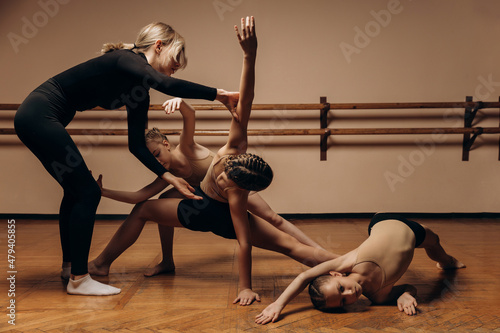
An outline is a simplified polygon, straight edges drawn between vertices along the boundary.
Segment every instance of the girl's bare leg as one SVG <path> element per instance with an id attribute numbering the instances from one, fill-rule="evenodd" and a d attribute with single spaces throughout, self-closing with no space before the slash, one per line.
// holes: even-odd
<path id="1" fill-rule="evenodd" d="M 437 267 L 444 270 L 453 269 L 465 268 L 466 266 L 455 258 L 448 254 L 446 252 L 440 243 L 439 236 L 426 226 L 422 225 L 426 231 L 426 236 L 422 244 L 417 248 L 424 248 L 429 258 L 437 262 Z"/>
<path id="2" fill-rule="evenodd" d="M 173 246 L 174 228 L 169 226 L 158 224 L 158 228 L 160 237 L 162 253 L 162 261 L 152 268 L 146 269 L 143 276 L 149 277 L 161 274 L 171 273 L 175 271 L 175 266 L 173 258 Z"/>
<path id="3" fill-rule="evenodd" d="M 340 256 L 339 255 L 331 253 L 321 248 L 317 248 L 301 243 L 294 237 L 280 230 L 257 216 L 250 215 L 249 221 L 252 234 L 252 245 L 257 247 L 284 254 L 303 264 L 311 267 L 328 260 L 332 260 Z"/>
<path id="4" fill-rule="evenodd" d="M 172 227 L 182 227 L 177 218 L 177 206 L 181 199 L 158 199 L 156 200 L 150 200 L 137 204 L 134 208 L 131 213 L 117 231 L 102 253 L 88 265 L 90 273 L 96 275 L 108 275 L 110 266 L 114 260 L 136 241 L 147 221 L 154 221 Z"/>
<path id="5" fill-rule="evenodd" d="M 161 274 L 166 274 L 171 273 L 175 271 L 175 266 L 173 258 L 173 246 L 174 228 L 169 226 L 158 224 L 162 253 L 162 261 L 152 268 L 147 269 L 144 273 L 145 276 L 149 277 Z M 160 199 L 167 198 L 174 198 L 183 199 L 183 196 L 175 188 L 171 188 L 165 192 L 160 195 Z"/>
<path id="6" fill-rule="evenodd" d="M 282 231 L 290 235 L 295 238 L 300 242 L 306 245 L 316 248 L 325 250 L 325 249 L 315 242 L 306 235 L 298 228 L 290 222 L 285 219 L 272 210 L 272 209 L 262 197 L 257 193 L 252 193 L 248 198 L 248 210 L 255 215 L 270 223 L 277 228 Z"/>

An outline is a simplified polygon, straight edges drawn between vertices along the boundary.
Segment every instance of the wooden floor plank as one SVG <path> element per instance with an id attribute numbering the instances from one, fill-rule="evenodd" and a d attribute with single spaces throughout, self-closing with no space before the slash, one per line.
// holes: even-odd
<path id="1" fill-rule="evenodd" d="M 308 268 L 282 255 L 257 249 L 253 250 L 253 289 L 261 294 L 262 302 L 245 308 L 232 304 L 238 289 L 237 243 L 208 234 L 176 229 L 174 241 L 174 255 L 177 273 L 147 278 L 143 276 L 144 269 L 155 265 L 161 258 L 156 224 L 148 223 L 138 241 L 112 265 L 109 277 L 97 277 L 98 280 L 122 288 L 122 294 L 105 297 L 69 296 L 65 290 L 65 283 L 59 278 L 61 259 L 57 221 L 16 220 L 16 326 L 8 325 L 6 315 L 0 325 L 0 332 L 62 332 L 66 331 L 93 332 L 255 332 L 271 330 L 275 332 L 483 332 L 500 331 L 500 262 L 497 257 L 500 249 L 497 239 L 500 234 L 500 221 L 493 219 L 427 219 L 420 221 L 438 233 L 446 250 L 467 264 L 467 268 L 453 274 L 440 272 L 422 250 L 417 250 L 413 261 L 401 282 L 414 284 L 418 289 L 419 315 L 411 317 L 402 314 L 393 306 L 372 306 L 364 296 L 356 304 L 346 307 L 345 313 L 325 314 L 312 308 L 307 292 L 303 292 L 287 306 L 278 322 L 263 326 L 254 324 L 255 316 L 282 293 L 295 276 Z M 322 246 L 335 253 L 344 253 L 358 246 L 366 237 L 367 220 L 359 219 L 299 220 L 296 225 Z M 90 256 L 91 260 L 102 250 L 119 225 L 116 221 L 97 221 Z M 7 304 L 8 283 L 5 278 L 0 278 L 0 304 Z M 7 226 L 2 223 L 0 237 L 1 251 L 7 252 Z M 6 276 L 7 264 L 3 261 L 0 267 Z"/>

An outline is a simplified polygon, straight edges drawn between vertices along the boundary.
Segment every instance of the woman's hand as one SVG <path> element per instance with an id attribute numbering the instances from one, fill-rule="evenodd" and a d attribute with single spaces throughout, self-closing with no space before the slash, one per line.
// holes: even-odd
<path id="1" fill-rule="evenodd" d="M 257 51 L 257 38 L 255 32 L 255 26 L 254 17 L 246 17 L 241 19 L 241 35 L 236 24 L 234 27 L 238 40 L 246 56 L 255 56 Z"/>
<path id="2" fill-rule="evenodd" d="M 239 121 L 238 115 L 237 115 L 236 111 L 236 107 L 238 103 L 239 97 L 239 92 L 229 92 L 225 90 L 221 89 L 217 89 L 217 95 L 216 100 L 217 100 L 226 106 L 226 107 L 230 112 L 235 121 Z"/>
<path id="3" fill-rule="evenodd" d="M 98 177 L 98 179 L 96 181 L 102 192 L 103 188 L 102 181 L 103 177 L 101 173 Z"/>
<path id="4" fill-rule="evenodd" d="M 194 188 L 186 181 L 182 178 L 177 177 L 168 172 L 167 172 L 163 174 L 161 178 L 168 182 L 168 183 L 172 185 L 184 196 L 189 199 L 201 200 L 203 198 L 194 194 Z"/>
<path id="5" fill-rule="evenodd" d="M 181 98 L 174 98 L 169 100 L 168 100 L 163 103 L 162 106 L 167 114 L 171 114 L 175 112 L 176 110 L 180 110 L 181 104 L 184 103 L 183 99 Z"/>
<path id="6" fill-rule="evenodd" d="M 250 289 L 245 289 L 240 291 L 238 296 L 233 302 L 233 304 L 239 303 L 242 306 L 251 305 L 256 299 L 259 303 L 261 301 L 260 296 L 256 293 L 254 292 Z"/>
<path id="7" fill-rule="evenodd" d="M 102 181 L 103 177 L 102 174 L 100 174 L 97 179 L 96 182 L 98 185 L 101 191 L 101 196 L 104 197 L 109 197 L 109 190 L 108 190 L 104 188 L 103 189 L 103 185 Z"/>
<path id="8" fill-rule="evenodd" d="M 266 324 L 270 322 L 275 322 L 278 318 L 283 308 L 283 307 L 279 305 L 275 302 L 273 302 L 273 303 L 266 307 L 260 314 L 256 316 L 255 323 L 260 324 Z"/>
<path id="9" fill-rule="evenodd" d="M 418 312 L 416 310 L 417 304 L 416 299 L 411 295 L 407 292 L 405 292 L 398 298 L 397 303 L 398 308 L 400 311 L 404 311 L 407 315 L 414 315 Z"/>

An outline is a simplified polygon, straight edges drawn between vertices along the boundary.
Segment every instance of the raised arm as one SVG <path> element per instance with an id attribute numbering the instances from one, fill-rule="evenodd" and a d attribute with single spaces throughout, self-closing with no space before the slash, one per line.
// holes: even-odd
<path id="1" fill-rule="evenodd" d="M 219 157 L 223 155 L 237 155 L 246 152 L 247 144 L 247 127 L 254 95 L 255 71 L 255 64 L 257 45 L 257 40 L 255 34 L 254 18 L 247 17 L 241 21 L 241 34 L 235 25 L 235 31 L 240 45 L 244 53 L 242 70 L 240 82 L 239 100 L 236 109 L 237 117 L 233 117 L 231 122 L 227 144 L 220 149 L 218 153 Z M 231 216 L 239 246 L 238 256 L 239 274 L 239 293 L 234 303 L 239 302 L 240 305 L 249 305 L 255 300 L 260 301 L 259 295 L 252 291 L 251 274 L 251 254 L 252 244 L 250 236 L 250 230 L 247 212 L 248 191 L 235 187 L 227 190 L 227 195 Z"/>
<path id="2" fill-rule="evenodd" d="M 180 148 L 185 152 L 192 152 L 195 143 L 194 139 L 195 125 L 196 116 L 195 118 L 195 111 L 193 107 L 180 98 L 174 98 L 162 103 L 166 113 L 169 114 L 173 113 L 177 110 L 179 110 L 182 116 L 183 122 L 183 127 L 182 131 L 180 135 L 179 142 Z"/>
<path id="3" fill-rule="evenodd" d="M 252 106 L 254 96 L 255 74 L 255 67 L 257 48 L 257 38 L 255 32 L 255 27 L 254 18 L 247 17 L 246 20 L 242 18 L 241 23 L 241 35 L 236 25 L 235 28 L 236 34 L 241 47 L 244 53 L 242 70 L 240 82 L 239 99 L 236 109 L 238 120 L 233 117 L 229 131 L 228 142 L 219 152 L 220 155 L 245 153 L 247 148 L 247 128 Z"/>

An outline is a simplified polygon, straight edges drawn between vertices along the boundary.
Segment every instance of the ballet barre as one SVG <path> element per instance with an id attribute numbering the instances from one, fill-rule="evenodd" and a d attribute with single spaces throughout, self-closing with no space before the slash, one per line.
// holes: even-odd
<path id="1" fill-rule="evenodd" d="M 252 105 L 252 111 L 293 110 L 319 110 L 320 128 L 310 129 L 268 129 L 248 130 L 248 136 L 320 136 L 320 160 L 327 160 L 328 137 L 332 136 L 359 135 L 376 135 L 459 134 L 463 134 L 462 153 L 462 161 L 469 161 L 469 152 L 474 142 L 480 134 L 500 134 L 500 127 L 473 127 L 472 123 L 478 111 L 482 109 L 500 108 L 500 97 L 498 102 L 474 102 L 471 96 L 467 96 L 464 102 L 426 102 L 420 103 L 416 102 L 406 103 L 328 103 L 326 97 L 320 97 L 320 103 L 296 104 L 256 104 Z M 328 123 L 328 116 L 331 111 L 338 110 L 370 110 L 393 109 L 464 109 L 464 127 L 405 128 L 329 128 Z M 129 132 L 125 129 L 78 129 L 68 128 L 68 134 L 76 135 L 125 136 Z M 195 104 L 191 106 L 197 111 L 227 110 L 225 106 L 218 104 Z M 228 136 L 228 130 L 195 130 L 195 136 Z M 21 104 L 0 104 L 0 110 L 11 111 L 16 111 Z M 181 129 L 160 129 L 164 135 L 177 135 L 181 134 Z M 13 135 L 16 131 L 12 128 L 0 128 L 0 135 Z M 150 111 L 164 110 L 161 104 L 150 105 Z M 94 111 L 100 111 L 105 109 L 98 107 L 89 110 Z M 115 110 L 120 111 L 126 109 L 123 107 Z"/>
<path id="2" fill-rule="evenodd" d="M 314 129 L 279 129 L 275 130 L 271 129 L 249 130 L 247 132 L 248 136 L 306 136 L 329 135 L 390 135 L 413 134 L 500 134 L 500 127 L 473 127 L 471 128 L 336 128 Z M 92 135 L 115 136 L 126 136 L 128 133 L 127 129 L 80 129 L 70 128 L 66 131 L 71 135 Z M 227 136 L 230 132 L 227 130 L 195 130 L 195 136 Z M 160 132 L 166 135 L 181 135 L 182 129 L 160 129 Z M 0 135 L 15 134 L 15 130 L 11 128 L 0 128 Z"/>

